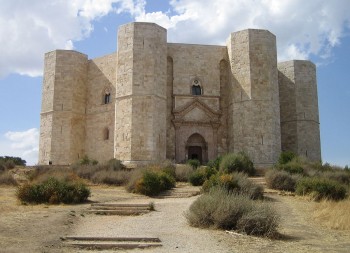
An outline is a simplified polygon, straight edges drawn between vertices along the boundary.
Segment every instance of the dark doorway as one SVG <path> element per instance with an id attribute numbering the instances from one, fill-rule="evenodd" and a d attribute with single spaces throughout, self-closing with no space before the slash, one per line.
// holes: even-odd
<path id="1" fill-rule="evenodd" d="M 204 162 L 202 160 L 202 147 L 198 146 L 189 146 L 188 149 L 188 159 L 196 159 L 200 161 L 200 163 Z"/>

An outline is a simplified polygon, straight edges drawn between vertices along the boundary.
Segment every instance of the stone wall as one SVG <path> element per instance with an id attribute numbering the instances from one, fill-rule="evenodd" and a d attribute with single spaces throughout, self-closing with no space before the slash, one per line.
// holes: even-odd
<path id="1" fill-rule="evenodd" d="M 250 29 L 231 34 L 227 44 L 231 70 L 231 82 L 233 94 L 230 109 L 228 113 L 229 121 L 233 123 L 229 130 L 233 132 L 233 138 L 229 140 L 231 152 L 245 151 L 256 164 L 264 166 L 272 164 L 276 162 L 281 149 L 279 111 L 279 107 L 276 44 L 275 36 L 268 31 L 264 30 L 256 30 Z"/>
<path id="2" fill-rule="evenodd" d="M 86 154 L 90 158 L 98 160 L 100 162 L 108 161 L 114 157 L 114 137 L 115 115 L 116 68 L 117 60 L 117 54 L 116 53 L 97 58 L 89 61 L 88 68 L 87 91 L 86 122 L 86 140 L 85 144 Z M 105 94 L 111 94 L 108 103 L 105 102 Z"/>
<path id="3" fill-rule="evenodd" d="M 39 160 L 39 164 L 47 164 L 50 162 L 53 164 L 71 164 L 85 154 L 85 116 L 86 94 L 87 66 L 87 56 L 78 52 L 67 50 L 57 50 L 46 54 L 45 61 L 45 71 L 43 89 L 43 96 L 44 98 L 42 106 L 41 133 L 40 147 L 41 153 Z M 51 146 L 46 150 L 46 145 Z"/>
<path id="4" fill-rule="evenodd" d="M 162 160 L 166 158 L 166 99 L 167 81 L 166 77 L 167 73 L 167 53 L 166 30 L 158 25 L 149 23 L 131 23 L 120 27 L 118 33 L 118 55 L 117 74 L 116 97 L 116 116 L 115 127 L 116 131 L 115 146 L 115 157 L 130 163 L 140 163 L 155 160 Z"/>
<path id="5" fill-rule="evenodd" d="M 314 64 L 308 61 L 299 61 L 291 61 L 280 63 L 278 64 L 279 74 L 281 117 L 282 150 L 288 151 L 292 151 L 299 155 L 304 156 L 313 161 L 320 161 L 321 157 L 319 124 L 318 101 L 316 75 L 316 69 Z"/>

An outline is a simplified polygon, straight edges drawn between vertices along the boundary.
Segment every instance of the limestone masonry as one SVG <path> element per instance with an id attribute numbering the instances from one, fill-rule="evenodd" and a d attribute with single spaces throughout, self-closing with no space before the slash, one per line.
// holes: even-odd
<path id="1" fill-rule="evenodd" d="M 167 43 L 167 30 L 153 23 L 130 23 L 119 27 L 118 36 L 118 51 L 112 54 L 89 60 L 87 56 L 79 52 L 67 50 L 56 50 L 45 54 L 45 64 L 42 94 L 39 164 L 71 164 L 86 155 L 101 162 L 114 158 L 120 159 L 127 164 L 136 164 L 167 159 L 183 162 L 189 159 L 197 159 L 204 162 L 228 152 L 246 151 L 257 166 L 267 166 L 276 162 L 281 151 L 292 151 L 313 160 L 321 160 L 320 139 L 316 73 L 315 65 L 308 61 L 294 60 L 277 64 L 276 37 L 267 30 L 250 29 L 231 33 L 225 46 L 199 45 Z"/>

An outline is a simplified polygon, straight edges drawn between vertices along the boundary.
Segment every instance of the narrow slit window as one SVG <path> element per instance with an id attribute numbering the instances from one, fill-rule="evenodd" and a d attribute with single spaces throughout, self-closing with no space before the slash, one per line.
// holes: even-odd
<path id="1" fill-rule="evenodd" d="M 107 128 L 105 128 L 103 134 L 103 139 L 105 140 L 109 140 L 109 129 Z"/>
<path id="2" fill-rule="evenodd" d="M 104 97 L 104 104 L 106 104 L 110 103 L 110 97 L 111 97 L 110 93 L 106 93 Z"/>

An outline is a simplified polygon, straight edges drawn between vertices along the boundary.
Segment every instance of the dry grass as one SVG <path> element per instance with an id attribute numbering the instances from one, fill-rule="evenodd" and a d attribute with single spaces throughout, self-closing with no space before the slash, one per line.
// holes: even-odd
<path id="1" fill-rule="evenodd" d="M 350 230 L 350 217 L 349 213 L 350 207 L 350 200 L 349 198 L 345 200 L 337 202 L 329 201 L 324 201 L 315 204 L 314 218 L 319 222 L 329 228 L 343 230 Z"/>

